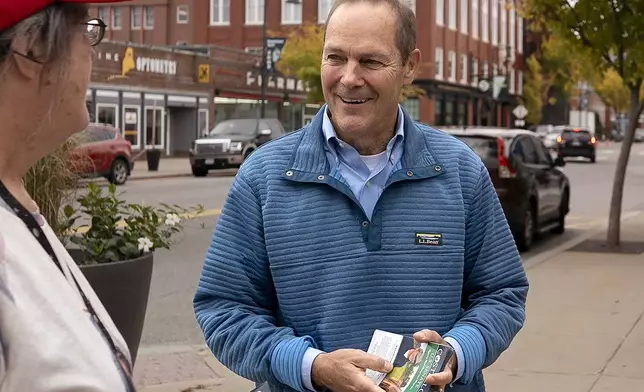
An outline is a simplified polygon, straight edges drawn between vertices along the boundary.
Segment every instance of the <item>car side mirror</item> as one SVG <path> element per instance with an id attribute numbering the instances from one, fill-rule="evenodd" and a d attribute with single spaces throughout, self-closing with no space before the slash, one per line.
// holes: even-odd
<path id="1" fill-rule="evenodd" d="M 260 129 L 259 135 L 262 136 L 270 136 L 271 134 L 271 130 L 269 129 L 262 129 L 261 131 Z"/>
<path id="2" fill-rule="evenodd" d="M 554 161 L 554 166 L 563 167 L 567 164 L 566 163 L 564 159 L 561 157 L 559 156 L 558 155 Z"/>

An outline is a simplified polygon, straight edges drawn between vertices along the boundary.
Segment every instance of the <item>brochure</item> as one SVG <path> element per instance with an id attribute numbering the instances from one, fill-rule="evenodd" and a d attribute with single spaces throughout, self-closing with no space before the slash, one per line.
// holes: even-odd
<path id="1" fill-rule="evenodd" d="M 395 334 L 380 330 L 375 330 L 367 353 L 378 356 L 392 363 L 394 369 L 387 374 L 368 370 L 366 374 L 370 378 L 386 392 L 433 392 L 432 386 L 426 385 L 425 380 L 428 375 L 442 372 L 453 354 L 453 349 L 447 345 L 431 343 L 430 344 L 417 342 L 411 337 Z"/>

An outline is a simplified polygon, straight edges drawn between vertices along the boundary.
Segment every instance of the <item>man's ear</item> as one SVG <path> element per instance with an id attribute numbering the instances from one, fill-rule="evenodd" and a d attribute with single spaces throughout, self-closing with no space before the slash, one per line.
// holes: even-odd
<path id="1" fill-rule="evenodd" d="M 35 47 L 30 48 L 28 44 L 28 37 L 16 37 L 12 43 L 12 50 L 11 57 L 18 72 L 24 78 L 31 80 L 39 77 L 40 73 L 42 72 L 43 66 L 38 60 L 39 56 L 39 48 Z"/>
<path id="2" fill-rule="evenodd" d="M 410 55 L 407 63 L 405 67 L 404 80 L 404 84 L 411 84 L 415 78 L 417 74 L 420 65 L 421 57 L 421 53 L 419 49 L 415 49 Z"/>

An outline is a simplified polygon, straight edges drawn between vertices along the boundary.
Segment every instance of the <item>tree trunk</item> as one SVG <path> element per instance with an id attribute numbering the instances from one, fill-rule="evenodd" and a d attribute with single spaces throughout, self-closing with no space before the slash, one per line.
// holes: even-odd
<path id="1" fill-rule="evenodd" d="M 629 119 L 627 131 L 624 137 L 616 167 L 613 186 L 609 217 L 609 222 L 607 236 L 607 246 L 610 248 L 617 248 L 620 244 L 621 215 L 622 209 L 623 193 L 626 171 L 634 138 L 635 131 L 642 108 L 639 97 L 639 92 L 642 81 L 640 80 L 634 85 L 629 86 L 631 100 L 629 110 Z"/>

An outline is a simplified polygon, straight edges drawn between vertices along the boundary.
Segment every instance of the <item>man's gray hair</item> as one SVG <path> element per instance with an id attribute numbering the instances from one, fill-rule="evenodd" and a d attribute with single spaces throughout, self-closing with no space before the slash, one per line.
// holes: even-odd
<path id="1" fill-rule="evenodd" d="M 32 52 L 35 47 L 39 49 L 37 55 L 34 55 L 34 59 L 46 65 L 52 64 L 60 60 L 68 59 L 71 49 L 72 37 L 79 24 L 86 22 L 88 14 L 88 6 L 84 4 L 57 3 L 20 22 L 16 25 L 4 31 L 0 31 L 0 72 L 12 49 L 13 41 L 18 37 L 29 37 L 28 46 L 23 55 L 32 56 Z"/>
<path id="2" fill-rule="evenodd" d="M 409 60 L 412 52 L 416 49 L 417 31 L 417 23 L 416 16 L 410 8 L 400 0 L 335 0 L 334 4 L 327 17 L 325 25 L 325 38 L 326 36 L 326 29 L 332 16 L 339 7 L 345 4 L 353 4 L 363 2 L 367 2 L 376 5 L 384 4 L 390 7 L 397 19 L 396 38 L 396 44 L 401 56 L 402 62 L 405 63 Z"/>

